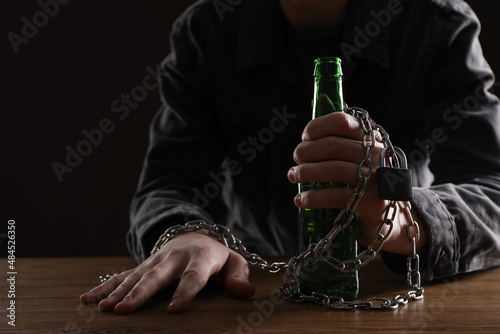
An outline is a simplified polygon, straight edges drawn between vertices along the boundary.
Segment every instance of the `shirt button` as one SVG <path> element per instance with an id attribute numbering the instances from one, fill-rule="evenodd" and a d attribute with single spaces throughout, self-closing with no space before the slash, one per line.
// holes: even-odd
<path id="1" fill-rule="evenodd" d="M 449 262 L 449 256 L 447 254 L 443 254 L 439 259 L 437 264 L 438 268 L 442 270 L 446 268 L 448 266 Z"/>

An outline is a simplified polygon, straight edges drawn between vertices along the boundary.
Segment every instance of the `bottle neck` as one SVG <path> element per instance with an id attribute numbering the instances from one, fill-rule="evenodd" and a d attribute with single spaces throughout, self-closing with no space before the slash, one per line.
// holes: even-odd
<path id="1" fill-rule="evenodd" d="M 332 112 L 340 112 L 344 110 L 342 83 L 342 73 L 340 65 L 340 60 L 337 58 L 320 58 L 316 60 L 315 77 L 313 112 L 312 118 L 314 119 L 323 116 Z"/>

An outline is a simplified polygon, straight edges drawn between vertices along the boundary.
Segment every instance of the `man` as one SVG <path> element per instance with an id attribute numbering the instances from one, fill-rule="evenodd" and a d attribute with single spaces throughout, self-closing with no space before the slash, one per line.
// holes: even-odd
<path id="1" fill-rule="evenodd" d="M 98 302 L 100 310 L 121 313 L 133 312 L 158 291 L 180 279 L 167 311 L 178 312 L 186 309 L 192 299 L 213 275 L 219 277 L 229 294 L 243 298 L 251 296 L 255 290 L 248 278 L 248 265 L 242 257 L 209 237 L 194 233 L 186 233 L 172 240 L 152 256 L 148 255 L 159 236 L 170 226 L 194 219 L 226 224 L 250 249 L 266 255 L 295 254 L 297 247 L 296 206 L 305 208 L 344 207 L 353 190 L 338 188 L 296 195 L 296 182 L 331 181 L 353 184 L 363 151 L 360 143 L 362 131 L 356 119 L 340 112 L 309 122 L 312 93 L 312 61 L 315 57 L 339 55 L 343 59 L 345 100 L 350 105 L 366 108 L 372 117 L 388 131 L 394 144 L 405 150 L 414 174 L 414 196 L 412 213 L 420 225 L 421 237 L 417 246 L 424 278 L 431 279 L 500 265 L 500 116 L 498 100 L 487 92 L 493 81 L 493 75 L 483 57 L 477 38 L 479 27 L 476 17 L 463 1 L 451 0 L 248 0 L 237 6 L 221 7 L 220 2 L 200 1 L 185 12 L 175 24 L 172 36 L 172 52 L 163 64 L 161 74 L 164 106 L 153 121 L 150 145 L 139 188 L 133 203 L 128 245 L 141 264 L 82 295 L 82 303 Z M 382 221 L 387 202 L 377 197 L 377 185 L 373 176 L 357 209 L 360 216 L 360 242 L 366 245 Z M 411 246 L 406 231 L 407 217 L 399 211 L 392 234 L 383 247 L 385 262 L 396 270 L 400 267 L 401 254 L 408 255 Z M 380 159 L 374 154 L 374 173 Z"/>

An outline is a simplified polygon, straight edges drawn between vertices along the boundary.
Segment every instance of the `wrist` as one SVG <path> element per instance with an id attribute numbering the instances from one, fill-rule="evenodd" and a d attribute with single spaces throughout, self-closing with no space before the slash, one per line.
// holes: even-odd
<path id="1" fill-rule="evenodd" d="M 389 239 L 388 247 L 384 247 L 384 250 L 389 252 L 403 255 L 407 255 L 411 253 L 413 247 L 412 238 L 415 238 L 415 242 L 416 252 L 419 253 L 425 249 L 427 242 L 427 228 L 423 220 L 418 211 L 411 207 L 411 202 L 399 202 L 398 209 L 395 219 L 394 224 L 398 226 L 393 229 L 394 236 L 393 234 Z"/>

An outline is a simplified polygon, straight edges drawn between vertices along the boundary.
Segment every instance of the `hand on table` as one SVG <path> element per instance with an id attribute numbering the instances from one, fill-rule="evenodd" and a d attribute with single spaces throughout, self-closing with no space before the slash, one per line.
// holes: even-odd
<path id="1" fill-rule="evenodd" d="M 172 297 L 166 312 L 175 313 L 185 310 L 190 302 L 205 285 L 211 276 L 216 275 L 224 283 L 226 291 L 233 296 L 241 298 L 251 297 L 255 291 L 254 286 L 248 281 L 249 269 L 247 261 L 240 255 L 229 249 L 210 237 L 197 233 L 186 233 L 170 241 L 160 250 L 135 268 L 121 273 L 89 291 L 81 295 L 80 300 L 84 303 L 92 303 L 99 302 L 99 308 L 103 311 L 113 311 L 117 313 L 130 313 L 136 310 L 157 292 L 164 289 L 179 279 L 179 284 Z"/>
<path id="2" fill-rule="evenodd" d="M 291 168 L 288 173 L 289 180 L 293 183 L 318 182 L 337 182 L 348 184 L 350 188 L 333 188 L 303 192 L 295 196 L 295 205 L 300 208 L 318 209 L 323 208 L 344 208 L 353 193 L 358 181 L 358 172 L 359 166 L 365 156 L 365 149 L 362 144 L 363 131 L 359 122 L 355 117 L 345 113 L 332 113 L 313 120 L 307 125 L 302 135 L 302 141 L 294 151 L 294 161 L 300 165 Z M 371 242 L 384 218 L 389 201 L 378 198 L 378 192 L 376 170 L 380 165 L 380 158 L 383 148 L 383 144 L 377 141 L 371 152 L 371 158 L 373 165 L 372 173 L 365 192 L 356 210 L 360 219 L 360 243 L 366 246 Z M 406 227 L 407 219 L 402 209 L 398 211 L 390 237 L 385 242 L 382 249 L 394 253 L 409 254 L 411 244 L 408 239 Z M 426 232 L 421 223 L 421 239 L 417 246 L 417 251 L 425 244 Z M 369 167 L 363 167 L 365 176 Z M 418 216 L 412 211 L 414 217 L 418 222 Z"/>

